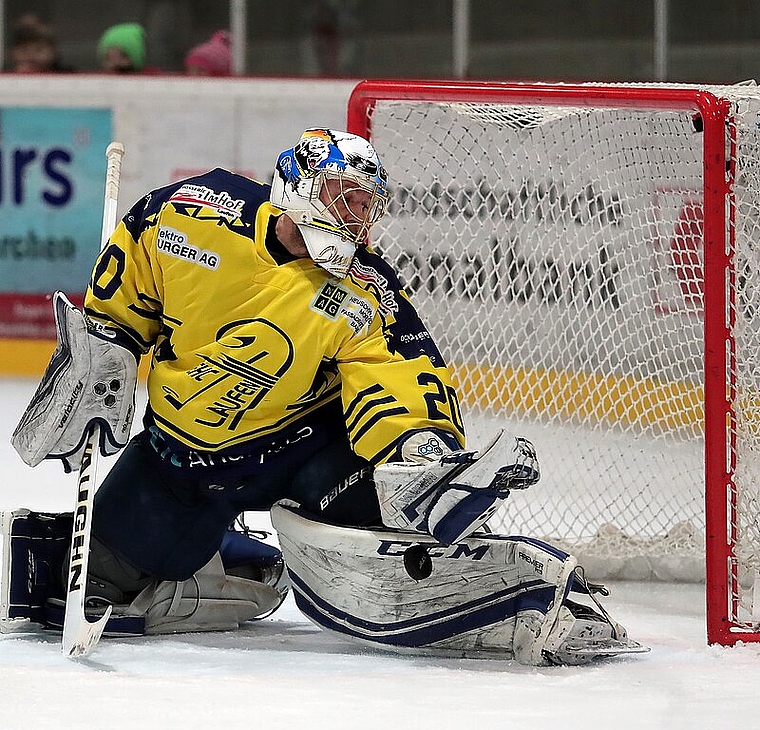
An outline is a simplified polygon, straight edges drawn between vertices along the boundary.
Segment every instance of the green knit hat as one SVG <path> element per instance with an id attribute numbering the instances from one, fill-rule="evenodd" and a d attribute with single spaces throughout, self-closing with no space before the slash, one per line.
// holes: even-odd
<path id="1" fill-rule="evenodd" d="M 136 71 L 142 70 L 145 64 L 146 57 L 145 30 L 139 23 L 123 23 L 108 28 L 101 37 L 98 44 L 98 57 L 101 64 L 109 47 L 116 47 L 122 50 L 129 57 Z"/>

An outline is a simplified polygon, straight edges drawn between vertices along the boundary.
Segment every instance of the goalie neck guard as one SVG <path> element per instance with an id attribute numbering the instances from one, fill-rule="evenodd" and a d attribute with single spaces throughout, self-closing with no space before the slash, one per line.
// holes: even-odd
<path id="1" fill-rule="evenodd" d="M 298 225 L 310 256 L 316 263 L 338 278 L 345 277 L 352 262 L 357 246 L 366 243 L 370 228 L 386 213 L 389 200 L 387 176 L 375 150 L 365 139 L 348 133 L 325 129 L 310 129 L 305 131 L 296 145 L 280 154 L 275 169 L 270 198 L 272 204 L 281 209 Z M 361 190 L 364 194 L 361 206 L 352 201 L 351 194 Z M 328 186 L 330 180 L 337 181 L 338 185 Z"/>

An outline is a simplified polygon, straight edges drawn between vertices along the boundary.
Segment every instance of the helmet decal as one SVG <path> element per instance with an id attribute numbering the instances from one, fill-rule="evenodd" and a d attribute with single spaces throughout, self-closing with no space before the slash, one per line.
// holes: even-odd
<path id="1" fill-rule="evenodd" d="M 330 142 L 330 138 L 321 134 L 317 130 L 316 133 L 305 133 L 294 148 L 294 156 L 297 164 L 302 174 L 307 175 L 311 174 L 321 168 L 331 155 Z"/>
<path id="2" fill-rule="evenodd" d="M 362 157 L 360 155 L 350 154 L 345 157 L 347 165 L 354 167 L 362 172 L 372 176 L 378 175 L 387 181 L 387 175 L 384 169 L 380 167 L 371 159 Z"/>
<path id="3" fill-rule="evenodd" d="M 331 130 L 313 129 L 305 132 L 293 149 L 284 151 L 279 157 L 276 168 L 278 173 L 286 180 L 295 184 L 302 178 L 311 178 L 323 171 L 343 172 L 358 177 L 374 178 L 375 183 L 383 187 L 387 186 L 388 176 L 372 146 L 365 140 L 355 135 Z"/>
<path id="4" fill-rule="evenodd" d="M 367 140 L 350 133 L 318 128 L 306 130 L 294 147 L 281 153 L 277 161 L 270 198 L 272 204 L 282 209 L 298 224 L 312 259 L 332 273 L 344 277 L 357 246 L 366 243 L 369 230 L 386 211 L 389 203 L 388 176 L 373 147 Z M 361 207 L 351 204 L 351 198 L 356 196 L 358 191 L 367 199 Z M 332 250 L 341 252 L 333 255 Z"/>

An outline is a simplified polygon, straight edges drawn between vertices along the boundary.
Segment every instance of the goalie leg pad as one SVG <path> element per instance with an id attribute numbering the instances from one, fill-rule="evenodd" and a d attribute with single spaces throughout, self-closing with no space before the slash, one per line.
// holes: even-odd
<path id="1" fill-rule="evenodd" d="M 612 634 L 608 617 L 589 611 L 581 620 L 599 623 L 590 637 L 566 603 L 567 592 L 576 586 L 576 559 L 545 543 L 528 538 L 491 535 L 472 537 L 448 547 L 410 532 L 342 527 L 319 520 L 290 503 L 278 502 L 270 511 L 286 561 L 296 602 L 300 610 L 319 626 L 361 643 L 398 652 L 441 655 L 513 658 L 530 666 L 587 661 L 595 657 L 644 650 L 621 636 L 605 643 L 605 633 Z M 593 652 L 586 652 L 593 641 Z"/>
<path id="2" fill-rule="evenodd" d="M 236 629 L 244 622 L 269 614 L 281 604 L 284 596 L 273 587 L 260 582 L 226 574 L 221 557 L 218 553 L 200 570 L 186 581 L 156 581 L 144 589 L 126 610 L 127 615 L 145 616 L 145 634 L 153 634 L 227 630 Z"/>
<path id="3" fill-rule="evenodd" d="M 88 581 L 88 599 L 96 599 L 96 603 L 120 603 L 113 612 L 114 633 L 120 630 L 118 624 L 123 617 L 140 617 L 143 621 L 140 632 L 150 634 L 224 630 L 237 628 L 243 622 L 268 615 L 278 608 L 286 597 L 289 586 L 281 552 L 276 548 L 253 537 L 253 533 L 240 517 L 226 532 L 218 551 L 206 565 L 185 580 L 163 580 L 151 579 L 97 540 L 93 540 Z M 112 632 L 107 624 L 105 634 Z"/>
<path id="4" fill-rule="evenodd" d="M 35 513 L 25 508 L 12 511 L 0 512 L 0 632 L 19 630 L 30 624 L 41 625 L 45 624 L 45 605 L 51 597 L 60 597 L 64 594 L 61 579 L 62 566 L 67 557 L 72 528 L 72 514 Z"/>
<path id="5" fill-rule="evenodd" d="M 125 446 L 129 436 L 135 407 L 134 398 L 137 376 L 137 359 L 128 350 L 89 331 L 85 317 L 61 292 L 56 292 L 53 298 L 58 344 L 38 387 L 12 436 L 12 444 L 23 460 L 32 467 L 47 458 L 61 459 L 67 473 L 80 467 L 88 434 L 95 423 L 101 424 L 100 452 L 105 455 L 112 455 Z"/>
<path id="6" fill-rule="evenodd" d="M 115 604 L 104 634 L 109 635 L 223 630 L 236 628 L 244 621 L 265 617 L 278 608 L 286 597 L 289 586 L 280 550 L 231 528 L 222 545 L 223 554 L 218 552 L 208 564 L 186 581 L 154 581 L 132 567 L 97 541 L 93 541 L 87 587 L 86 611 L 93 618 L 101 614 L 105 604 Z M 63 624 L 64 600 L 63 576 L 67 574 L 66 565 L 72 528 L 72 513 L 42 513 L 20 509 L 0 513 L 0 633 L 48 628 L 61 629 Z"/>

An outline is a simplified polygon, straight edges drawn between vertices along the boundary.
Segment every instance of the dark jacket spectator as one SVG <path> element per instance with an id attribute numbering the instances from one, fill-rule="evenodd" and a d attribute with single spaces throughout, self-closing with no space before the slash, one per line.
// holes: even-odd
<path id="1" fill-rule="evenodd" d="M 20 17 L 13 26 L 9 51 L 9 70 L 19 73 L 53 73 L 64 72 L 73 70 L 63 66 L 60 62 L 56 38 L 51 28 L 37 16 L 33 14 L 27 14 Z"/>

